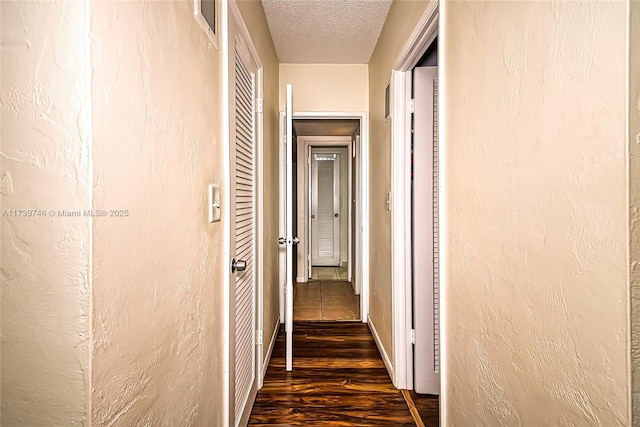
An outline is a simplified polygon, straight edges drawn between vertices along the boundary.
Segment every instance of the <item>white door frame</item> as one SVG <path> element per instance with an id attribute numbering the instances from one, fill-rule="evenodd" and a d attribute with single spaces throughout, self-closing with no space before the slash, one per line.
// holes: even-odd
<path id="1" fill-rule="evenodd" d="M 225 372 L 223 380 L 223 425 L 235 425 L 234 387 L 235 375 L 235 356 L 232 352 L 231 341 L 235 335 L 235 326 L 232 320 L 233 294 L 232 290 L 234 286 L 228 273 L 231 261 L 230 245 L 232 236 L 231 211 L 231 187 L 226 191 L 222 191 L 223 201 L 223 268 L 225 272 L 223 286 L 224 290 L 223 335 L 223 371 Z M 223 116 L 222 127 L 223 141 L 229 141 L 231 133 L 231 113 L 230 96 L 232 92 L 230 74 L 233 69 L 235 52 L 230 51 L 230 31 L 231 20 L 235 18 L 238 33 L 243 39 L 257 67 L 256 80 L 256 98 L 263 98 L 263 65 L 235 0 L 230 0 L 226 2 L 219 2 L 222 54 L 222 76 Z M 256 202 L 255 268 L 256 292 L 256 331 L 263 331 L 264 269 L 264 192 L 263 188 L 264 176 L 264 158 L 263 115 L 259 111 L 256 117 L 256 159 L 255 180 Z M 257 390 L 262 387 L 264 378 L 263 351 L 262 344 L 257 344 L 255 350 Z M 224 181 L 228 186 L 231 181 L 231 156 L 229 144 L 223 144 L 223 159 Z M 250 410 L 242 417 L 248 419 Z"/>
<path id="2" fill-rule="evenodd" d="M 298 169 L 298 182 L 304 183 L 304 186 L 299 186 L 297 195 L 298 199 L 305 201 L 304 218 L 302 222 L 303 228 L 301 229 L 305 230 L 305 236 L 300 236 L 300 223 L 298 228 L 301 241 L 304 246 L 303 257 L 298 260 L 298 272 L 299 276 L 295 279 L 299 282 L 307 282 L 308 280 L 310 269 L 309 257 L 311 256 L 311 239 L 307 238 L 311 236 L 310 230 L 311 228 L 310 216 L 311 178 L 309 171 L 309 165 L 307 165 L 304 170 Z M 350 176 L 352 167 L 350 162 L 351 158 L 346 156 L 351 152 L 351 136 L 342 137 L 328 136 L 299 136 L 298 139 L 299 148 L 304 147 L 304 150 L 298 150 L 298 165 L 306 164 L 305 159 L 312 148 L 340 147 L 341 153 L 344 157 L 341 161 L 348 161 L 347 166 L 347 172 L 349 175 L 347 182 L 348 194 L 347 193 L 348 200 L 351 200 L 352 194 L 351 180 Z M 351 220 L 349 219 L 347 229 L 349 233 L 348 243 L 348 247 L 351 248 Z M 348 265 L 352 262 L 350 253 L 348 255 Z M 351 207 L 348 205 L 348 213 L 350 219 Z M 301 270 L 305 276 L 300 276 Z"/>
<path id="3" fill-rule="evenodd" d="M 310 220 L 308 230 L 308 240 L 311 244 L 311 249 L 307 254 L 307 260 L 311 257 L 311 267 L 314 263 L 314 252 L 316 256 L 315 262 L 326 262 L 320 258 L 319 239 L 319 222 L 316 222 L 315 233 L 313 219 L 320 221 L 320 199 L 322 195 L 320 183 L 320 166 L 330 164 L 332 173 L 331 180 L 331 209 L 330 220 L 333 224 L 332 233 L 332 262 L 325 265 L 332 266 L 341 266 L 343 257 L 346 253 L 343 249 L 343 237 L 342 233 L 347 227 L 342 226 L 344 215 L 342 211 L 344 207 L 343 199 L 344 195 L 343 188 L 345 184 L 344 159 L 347 150 L 343 148 L 325 148 L 332 151 L 319 152 L 317 147 L 310 147 L 310 161 L 307 167 L 307 171 L 309 178 L 309 185 L 305 186 L 310 194 L 306 218 Z M 323 155 L 330 155 L 333 160 L 315 160 Z M 312 214 L 316 208 L 317 215 Z M 311 268 L 306 269 L 310 273 Z M 307 278 L 311 275 L 307 274 Z"/>
<path id="4" fill-rule="evenodd" d="M 420 18 L 406 43 L 395 61 L 392 73 L 391 86 L 392 107 L 391 111 L 392 139 L 392 207 L 391 212 L 392 234 L 392 283 L 393 357 L 395 364 L 393 371 L 393 382 L 396 387 L 402 389 L 413 389 L 413 350 L 410 337 L 412 321 L 411 254 L 411 149 L 411 117 L 409 106 L 411 95 L 411 71 L 438 34 L 438 0 L 431 0 Z M 441 323 L 441 354 L 445 362 L 444 337 L 444 318 Z M 441 299 L 444 299 L 444 278 L 441 274 Z M 442 387 L 447 376 L 442 374 Z M 439 173 L 441 177 L 445 168 L 441 167 Z M 440 194 L 444 180 L 440 179 Z M 441 254 L 440 262 L 444 265 L 444 258 Z M 440 218 L 445 219 L 444 214 L 440 211 Z M 440 202 L 440 210 L 446 204 Z M 441 248 L 445 247 L 441 237 Z M 442 308 L 440 317 L 444 317 Z M 442 363 L 441 372 L 445 369 Z"/>
<path id="5" fill-rule="evenodd" d="M 360 218 L 361 230 L 356 234 L 359 240 L 356 244 L 355 280 L 360 286 L 361 321 L 366 324 L 369 310 L 369 183 L 369 157 L 368 116 L 367 112 L 293 112 L 293 119 L 355 119 L 360 120 L 360 138 L 359 157 L 360 167 L 360 188 L 357 194 L 357 204 L 360 208 Z M 280 142 L 279 146 L 280 182 L 280 201 L 285 197 L 283 168 L 284 164 L 284 112 L 280 112 Z M 283 256 L 285 251 L 281 250 L 279 254 L 279 282 L 280 320 L 284 319 L 284 281 L 285 277 Z M 280 237 L 285 234 L 283 216 L 280 214 Z"/>

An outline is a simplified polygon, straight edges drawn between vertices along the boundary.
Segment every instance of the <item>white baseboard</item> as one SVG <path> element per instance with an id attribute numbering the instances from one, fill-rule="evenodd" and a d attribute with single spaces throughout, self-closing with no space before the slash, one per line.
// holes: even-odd
<path id="1" fill-rule="evenodd" d="M 379 335 L 373 322 L 370 316 L 367 316 L 368 322 L 369 327 L 371 331 L 377 346 L 383 359 L 385 365 L 389 373 L 390 377 L 393 381 L 394 377 L 394 373 L 393 366 L 387 353 L 380 339 Z"/>
<path id="2" fill-rule="evenodd" d="M 306 283 L 307 281 L 308 280 L 304 277 L 296 277 L 296 282 L 299 283 Z"/>
<path id="3" fill-rule="evenodd" d="M 263 379 L 266 374 L 267 370 L 270 360 L 275 344 L 277 337 L 280 325 L 280 318 L 278 318 L 275 324 L 274 331 L 271 338 L 269 345 L 267 354 L 263 362 L 263 369 L 262 371 L 263 375 Z"/>

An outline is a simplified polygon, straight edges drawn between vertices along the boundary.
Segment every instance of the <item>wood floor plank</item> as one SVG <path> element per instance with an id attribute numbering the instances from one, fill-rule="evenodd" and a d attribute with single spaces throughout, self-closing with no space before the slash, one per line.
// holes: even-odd
<path id="1" fill-rule="evenodd" d="M 294 372 L 285 372 L 284 349 L 284 331 L 280 330 L 265 378 L 264 386 L 258 393 L 249 422 L 253 426 L 315 426 L 411 426 L 415 425 L 405 400 L 400 391 L 393 386 L 367 325 L 359 322 L 296 322 L 294 326 Z"/>
<path id="2" fill-rule="evenodd" d="M 435 427 L 439 426 L 439 396 L 433 395 L 418 394 L 413 391 L 409 392 L 422 420 L 426 427 Z"/>

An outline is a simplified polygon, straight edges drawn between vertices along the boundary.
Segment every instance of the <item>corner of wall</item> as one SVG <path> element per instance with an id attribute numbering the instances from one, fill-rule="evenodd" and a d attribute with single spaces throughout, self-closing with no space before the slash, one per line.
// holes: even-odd
<path id="1" fill-rule="evenodd" d="M 631 300 L 630 304 L 631 330 L 631 388 L 632 400 L 631 404 L 632 418 L 632 423 L 634 427 L 640 426 L 640 1 L 630 1 L 629 68 L 629 171 L 629 224 L 630 284 Z"/>
<path id="2" fill-rule="evenodd" d="M 0 187 L 2 207 L 1 273 L 2 379 L 2 423 L 8 425 L 84 425 L 90 422 L 91 269 L 91 217 L 85 213 L 92 207 L 91 102 L 91 86 L 89 46 L 89 3 L 68 1 L 52 3 L 39 2 L 1 1 L 0 6 L 2 51 L 1 110 L 2 145 L 0 149 L 2 177 Z"/>

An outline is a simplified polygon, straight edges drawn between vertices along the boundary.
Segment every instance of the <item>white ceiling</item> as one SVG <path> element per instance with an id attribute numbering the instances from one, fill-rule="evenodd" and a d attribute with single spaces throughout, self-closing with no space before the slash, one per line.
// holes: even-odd
<path id="1" fill-rule="evenodd" d="M 368 63 L 375 47 L 391 4 L 393 0 L 261 0 L 280 63 L 342 63 L 361 64 Z"/>
<path id="2" fill-rule="evenodd" d="M 352 136 L 359 126 L 359 120 L 355 119 L 297 119 L 292 121 L 297 136 Z"/>

